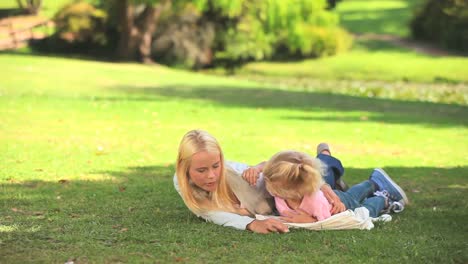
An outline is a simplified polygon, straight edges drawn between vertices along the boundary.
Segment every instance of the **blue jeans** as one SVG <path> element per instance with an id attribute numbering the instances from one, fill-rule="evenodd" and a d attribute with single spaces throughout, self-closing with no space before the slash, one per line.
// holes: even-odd
<path id="1" fill-rule="evenodd" d="M 339 160 L 332 156 L 323 154 L 318 154 L 317 157 L 319 159 L 327 166 L 325 173 L 323 177 L 327 184 L 333 189 L 335 189 L 335 183 L 344 173 L 344 168 Z"/>
<path id="2" fill-rule="evenodd" d="M 385 207 L 385 198 L 378 196 L 372 196 L 375 191 L 374 186 L 370 181 L 367 180 L 359 184 L 352 186 L 348 191 L 344 192 L 337 190 L 333 190 L 337 194 L 341 201 L 346 207 L 346 209 L 354 210 L 354 209 L 362 206 L 368 209 L 370 217 L 378 217 L 380 213 Z"/>

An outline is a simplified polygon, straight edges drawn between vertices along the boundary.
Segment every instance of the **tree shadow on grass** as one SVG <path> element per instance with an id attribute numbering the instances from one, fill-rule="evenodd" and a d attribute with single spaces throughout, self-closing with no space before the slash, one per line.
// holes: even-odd
<path id="1" fill-rule="evenodd" d="M 223 251 L 227 241 L 236 241 L 241 250 L 258 243 L 249 232 L 242 232 L 208 223 L 196 218 L 185 206 L 173 187 L 172 180 L 174 166 L 143 166 L 114 171 L 100 171 L 95 173 L 113 176 L 116 181 L 97 181 L 71 180 L 67 182 L 48 182 L 42 180 L 2 184 L 0 196 L 0 230 L 2 246 L 0 260 L 6 263 L 13 261 L 32 260 L 39 262 L 51 262 L 66 261 L 72 255 L 88 262 L 107 262 L 117 257 L 122 262 L 139 262 L 147 260 L 175 260 L 177 256 L 193 256 L 200 252 L 205 252 L 208 245 L 213 252 Z M 389 235 L 409 233 L 414 229 L 419 230 L 418 237 L 422 237 L 433 245 L 446 244 L 448 240 L 440 241 L 440 237 L 450 237 L 450 246 L 454 248 L 452 257 L 460 255 L 464 233 L 468 231 L 465 223 L 467 215 L 465 198 L 468 190 L 468 180 L 465 176 L 468 171 L 468 166 L 453 168 L 417 167 L 385 167 L 386 171 L 405 189 L 412 203 L 392 222 L 390 227 L 377 227 L 374 236 Z M 303 232 L 297 230 L 289 234 L 304 239 L 322 237 L 344 244 L 350 232 L 359 240 L 367 239 L 365 233 L 355 233 L 349 231 L 327 233 Z M 366 179 L 373 168 L 351 168 L 346 168 L 345 179 L 350 185 Z M 282 241 L 288 248 L 296 245 L 295 239 Z M 272 237 L 261 242 L 273 246 L 277 242 Z M 208 253 L 204 258 L 214 261 L 219 255 Z M 402 248 L 402 254 L 409 254 L 412 248 Z M 304 255 L 300 251 L 290 253 L 299 256 Z M 432 256 L 430 251 L 423 251 L 427 256 Z"/>
<path id="2" fill-rule="evenodd" d="M 360 10 L 340 11 L 340 17 L 341 25 L 345 27 L 348 30 L 354 33 L 364 33 L 387 34 L 394 34 L 400 32 L 402 27 L 409 27 L 409 23 L 411 12 L 406 11 L 407 7 L 403 8 L 397 8 L 382 10 Z M 406 24 L 401 21 L 408 21 Z"/>
<path id="3" fill-rule="evenodd" d="M 127 99 L 136 98 L 136 100 L 161 100 L 161 96 L 168 98 L 183 99 L 189 100 L 193 99 L 209 101 L 227 107 L 244 107 L 248 108 L 285 109 L 298 110 L 306 112 L 303 116 L 288 116 L 284 118 L 307 120 L 318 120 L 317 117 L 309 116 L 310 113 L 325 113 L 331 111 L 340 111 L 344 112 L 355 111 L 363 111 L 370 112 L 365 121 L 402 124 L 420 124 L 432 126 L 468 126 L 468 107 L 464 106 L 422 102 L 401 101 L 386 99 L 358 97 L 319 92 L 297 91 L 288 91 L 270 88 L 243 88 L 232 86 L 168 86 L 140 88 L 124 86 L 115 88 L 130 95 Z M 342 117 L 330 116 L 318 119 L 329 121 L 356 121 L 356 117 Z M 111 98 L 99 98 L 96 100 L 114 100 Z"/>

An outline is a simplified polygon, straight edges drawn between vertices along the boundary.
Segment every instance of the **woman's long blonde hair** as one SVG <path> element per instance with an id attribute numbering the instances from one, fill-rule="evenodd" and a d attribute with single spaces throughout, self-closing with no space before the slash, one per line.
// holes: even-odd
<path id="1" fill-rule="evenodd" d="M 320 189 L 324 182 L 322 176 L 325 165 L 320 160 L 315 159 L 304 153 L 296 151 L 281 151 L 272 156 L 265 165 L 263 172 L 267 190 L 273 195 L 286 199 L 301 199 L 306 195 L 316 192 Z"/>
<path id="2" fill-rule="evenodd" d="M 234 206 L 236 199 L 231 189 L 228 185 L 226 179 L 226 171 L 223 153 L 219 144 L 215 138 L 204 130 L 192 130 L 185 134 L 180 143 L 176 165 L 176 173 L 181 195 L 187 207 L 192 211 L 197 214 L 216 209 L 232 212 L 236 212 Z M 219 153 L 220 159 L 221 172 L 216 190 L 210 193 L 200 188 L 191 182 L 189 174 L 193 154 L 203 151 L 214 153 Z"/>

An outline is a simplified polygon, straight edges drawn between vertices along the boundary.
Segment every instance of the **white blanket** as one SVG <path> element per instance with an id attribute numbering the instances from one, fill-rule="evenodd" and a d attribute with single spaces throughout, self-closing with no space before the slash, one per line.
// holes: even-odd
<path id="1" fill-rule="evenodd" d="M 288 227 L 293 228 L 305 228 L 311 230 L 336 230 L 359 229 L 371 230 L 374 226 L 373 222 L 377 221 L 381 221 L 386 222 L 391 221 L 391 216 L 387 214 L 382 215 L 377 218 L 373 218 L 369 216 L 369 212 L 367 208 L 363 207 L 359 207 L 354 210 L 347 210 L 341 213 L 332 216 L 324 220 L 312 223 L 285 223 Z M 277 218 L 277 216 L 256 215 L 256 219 L 261 220 L 267 219 L 272 217 Z"/>

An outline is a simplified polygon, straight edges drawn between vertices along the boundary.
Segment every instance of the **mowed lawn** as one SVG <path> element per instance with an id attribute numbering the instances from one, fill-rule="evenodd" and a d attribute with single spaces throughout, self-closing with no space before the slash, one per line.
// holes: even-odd
<path id="1" fill-rule="evenodd" d="M 262 84 L 172 70 L 164 67 L 100 62 L 29 55 L 1 54 L 0 59 L 0 258 L 0 263 L 63 263 L 71 259 L 77 263 L 157 263 L 176 262 L 199 263 L 248 263 L 286 262 L 331 263 L 466 263 L 468 259 L 466 235 L 467 231 L 468 157 L 467 122 L 468 110 L 466 106 L 357 97 Z M 254 164 L 283 149 L 294 149 L 314 154 L 316 144 L 325 140 L 331 144 L 333 154 L 341 158 L 347 169 L 345 179 L 351 184 L 366 179 L 373 167 L 383 167 L 407 192 L 412 203 L 389 223 L 376 225 L 371 231 L 322 231 L 291 230 L 288 234 L 260 235 L 217 226 L 198 219 L 188 211 L 172 186 L 172 178 L 179 140 L 186 131 L 196 128 L 206 129 L 218 138 L 228 159 Z"/>
<path id="2" fill-rule="evenodd" d="M 289 82 L 302 83 L 317 90 L 311 80 L 344 81 L 357 81 L 360 88 L 364 90 L 363 94 L 376 94 L 371 90 L 386 90 L 385 87 L 392 86 L 396 83 L 410 83 L 437 84 L 436 89 L 445 91 L 437 99 L 416 93 L 411 89 L 405 88 L 396 95 L 392 92 L 378 92 L 376 97 L 387 98 L 397 98 L 417 100 L 425 96 L 424 100 L 468 104 L 468 58 L 453 51 L 439 51 L 426 43 L 407 43 L 411 36 L 409 24 L 415 11 L 421 7 L 422 0 L 347 0 L 338 2 L 337 8 L 333 11 L 339 15 L 342 26 L 355 36 L 354 44 L 350 51 L 333 56 L 307 60 L 284 62 L 255 62 L 246 64 L 236 72 L 239 77 L 254 79 L 260 79 L 273 83 L 279 83 L 281 78 L 288 78 Z M 443 99 L 456 94 L 464 94 L 458 98 L 448 99 Z M 335 93 L 340 93 L 339 89 L 335 89 Z M 334 86 L 341 86 L 338 82 Z"/>

